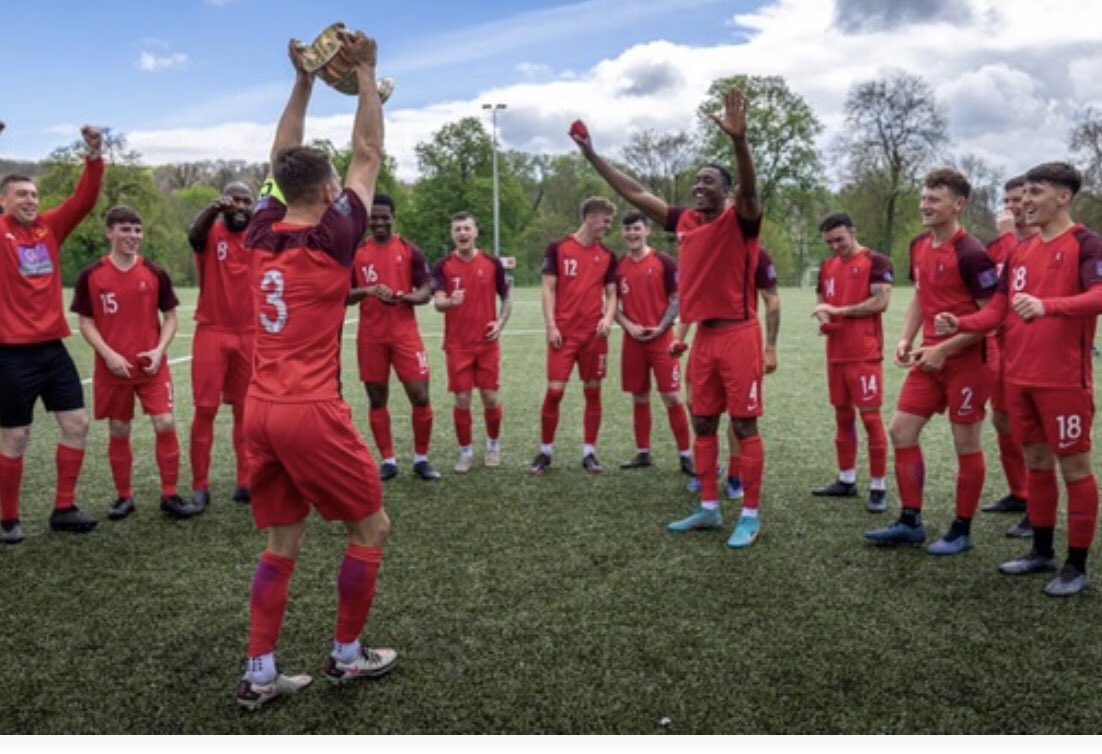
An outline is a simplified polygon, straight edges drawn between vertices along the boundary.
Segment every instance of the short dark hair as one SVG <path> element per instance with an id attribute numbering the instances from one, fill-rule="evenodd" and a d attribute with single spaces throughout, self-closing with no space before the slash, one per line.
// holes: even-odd
<path id="1" fill-rule="evenodd" d="M 848 214 L 844 212 L 833 212 L 823 217 L 820 222 L 818 227 L 820 232 L 825 233 L 844 226 L 850 229 L 854 228 L 854 222 Z"/>
<path id="2" fill-rule="evenodd" d="M 625 214 L 622 220 L 622 225 L 626 226 L 641 222 L 645 226 L 649 225 L 648 217 L 642 212 L 638 210 L 632 210 Z"/>
<path id="3" fill-rule="evenodd" d="M 235 192 L 240 193 L 247 194 L 250 198 L 253 197 L 253 191 L 249 185 L 242 181 L 238 180 L 233 180 L 226 184 L 222 193 L 228 196 Z"/>
<path id="4" fill-rule="evenodd" d="M 958 170 L 951 168 L 939 168 L 928 173 L 924 180 L 924 187 L 931 189 L 946 188 L 958 196 L 966 199 L 970 196 L 971 186 L 966 177 Z"/>
<path id="5" fill-rule="evenodd" d="M 1004 191 L 1010 191 L 1014 189 L 1024 187 L 1026 180 L 1026 176 L 1024 174 L 1011 177 L 1004 185 Z"/>
<path id="6" fill-rule="evenodd" d="M 466 220 L 470 220 L 477 226 L 477 221 L 474 215 L 469 211 L 461 211 L 451 215 L 450 221 L 452 224 Z"/>
<path id="7" fill-rule="evenodd" d="M 1026 181 L 1032 183 L 1047 183 L 1070 190 L 1073 196 L 1078 193 L 1082 185 L 1082 177 L 1080 171 L 1070 164 L 1065 162 L 1054 161 L 1041 164 L 1029 169 L 1025 175 Z"/>
<path id="8" fill-rule="evenodd" d="M 395 214 L 395 204 L 393 200 L 389 195 L 381 193 L 376 193 L 373 198 L 372 202 L 372 206 L 382 205 L 390 208 L 392 214 Z"/>
<path id="9" fill-rule="evenodd" d="M 720 174 L 724 187 L 729 189 L 733 184 L 733 179 L 731 173 L 728 168 L 718 163 L 713 162 L 705 165 L 706 168 L 710 168 L 715 170 Z"/>
<path id="10" fill-rule="evenodd" d="M 111 228 L 118 224 L 124 223 L 142 225 L 142 219 L 136 210 L 129 206 L 125 205 L 118 205 L 109 209 L 105 214 L 104 219 L 106 228 Z"/>
<path id="11" fill-rule="evenodd" d="M 0 182 L 0 193 L 6 193 L 8 186 L 13 183 L 22 182 L 29 182 L 33 183 L 33 179 L 28 176 L 20 174 L 8 174 Z"/>
<path id="12" fill-rule="evenodd" d="M 320 198 L 322 189 L 333 177 L 333 168 L 328 154 L 322 150 L 315 147 L 301 145 L 286 148 L 277 153 L 272 168 L 273 176 L 288 204 L 303 200 L 314 201 Z"/>
<path id="13" fill-rule="evenodd" d="M 594 214 L 615 214 L 616 208 L 614 204 L 608 199 L 602 196 L 595 196 L 586 199 L 581 205 L 580 214 L 582 219 Z"/>

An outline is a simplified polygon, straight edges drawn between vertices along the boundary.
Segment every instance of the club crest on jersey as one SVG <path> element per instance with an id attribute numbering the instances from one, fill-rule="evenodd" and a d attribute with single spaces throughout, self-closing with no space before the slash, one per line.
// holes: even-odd
<path id="1" fill-rule="evenodd" d="M 1064 258 L 1064 254 L 1063 250 L 1057 250 L 1054 254 L 1050 263 L 1050 267 L 1059 267 L 1062 263 Z"/>
<path id="2" fill-rule="evenodd" d="M 39 242 L 32 246 L 18 246 L 18 261 L 20 273 L 25 277 L 33 277 L 51 275 L 54 271 L 54 266 L 47 247 L 45 243 Z"/>
<path id="3" fill-rule="evenodd" d="M 944 262 L 939 261 L 936 266 L 935 274 L 939 276 L 943 274 L 944 270 Z"/>

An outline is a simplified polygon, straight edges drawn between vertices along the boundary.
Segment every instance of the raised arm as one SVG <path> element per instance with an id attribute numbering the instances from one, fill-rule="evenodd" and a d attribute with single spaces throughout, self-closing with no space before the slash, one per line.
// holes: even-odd
<path id="1" fill-rule="evenodd" d="M 233 207 L 233 199 L 224 195 L 209 204 L 196 216 L 188 230 L 188 241 L 194 251 L 201 252 L 205 249 L 207 238 L 218 216 L 223 211 Z"/>
<path id="2" fill-rule="evenodd" d="M 104 162 L 102 158 L 102 149 L 103 139 L 101 131 L 95 127 L 86 125 L 80 130 L 86 148 L 84 169 L 73 194 L 57 207 L 41 215 L 42 222 L 50 226 L 59 245 L 93 209 L 98 198 L 104 172 Z"/>
<path id="3" fill-rule="evenodd" d="M 591 137 L 584 127 L 573 127 L 569 135 L 578 146 L 583 156 L 614 191 L 649 217 L 655 222 L 664 227 L 667 221 L 669 206 L 666 202 L 646 190 L 638 181 L 612 166 L 595 151 Z"/>
<path id="4" fill-rule="evenodd" d="M 305 116 L 314 83 L 314 75 L 306 71 L 302 59 L 302 44 L 293 38 L 289 43 L 288 53 L 296 74 L 290 96 L 278 123 L 270 154 L 270 162 L 274 165 L 276 155 L 281 151 L 290 147 L 298 146 L 303 144 Z"/>
<path id="5" fill-rule="evenodd" d="M 759 219 L 762 214 L 762 207 L 756 189 L 756 177 L 749 145 L 746 137 L 747 125 L 747 101 L 742 91 L 738 89 L 729 89 L 724 94 L 724 108 L 722 114 L 710 114 L 711 119 L 726 133 L 731 136 L 738 176 L 738 183 L 735 194 L 735 208 L 737 213 L 743 220 L 752 221 Z"/>
<path id="6" fill-rule="evenodd" d="M 375 40 L 358 31 L 353 34 L 346 34 L 343 40 L 346 57 L 354 64 L 358 85 L 358 100 L 352 134 L 352 158 L 344 181 L 345 188 L 356 193 L 366 207 L 371 208 L 377 178 L 383 158 L 384 127 L 381 104 L 376 86 L 376 66 L 377 48 Z M 426 286 L 417 303 L 427 302 L 431 294 Z"/>

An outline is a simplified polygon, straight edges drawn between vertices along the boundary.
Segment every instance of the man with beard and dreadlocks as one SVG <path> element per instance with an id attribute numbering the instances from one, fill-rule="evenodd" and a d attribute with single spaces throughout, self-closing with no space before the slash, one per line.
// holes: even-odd
<path id="1" fill-rule="evenodd" d="M 194 416 L 190 434 L 190 459 L 193 475 L 191 506 L 201 511 L 210 503 L 209 474 L 215 419 L 220 403 L 231 404 L 233 412 L 233 441 L 236 458 L 236 484 L 233 500 L 247 504 L 250 500 L 249 473 L 244 443 L 244 398 L 251 376 L 255 318 L 248 277 L 249 259 L 244 246 L 245 230 L 252 216 L 254 199 L 253 191 L 243 183 L 235 181 L 225 187 L 223 195 L 200 212 L 189 229 L 188 240 L 195 252 L 195 264 L 198 275 L 199 295 L 194 316 L 196 323 L 193 342 L 192 377 Z"/>

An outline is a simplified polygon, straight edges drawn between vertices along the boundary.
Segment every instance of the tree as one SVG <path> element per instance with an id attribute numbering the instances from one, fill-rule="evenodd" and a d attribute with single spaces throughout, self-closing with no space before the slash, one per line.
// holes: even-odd
<path id="1" fill-rule="evenodd" d="M 970 196 L 960 219 L 961 223 L 970 233 L 984 240 L 991 240 L 997 235 L 996 220 L 1000 208 L 999 198 L 1003 180 L 1001 169 L 973 154 L 966 154 L 958 160 L 957 167 L 967 177 L 972 188 Z"/>
<path id="2" fill-rule="evenodd" d="M 670 204 L 683 205 L 688 202 L 690 178 L 688 172 L 698 160 L 699 147 L 693 135 L 683 131 L 678 131 L 661 134 L 654 130 L 646 130 L 633 133 L 627 144 L 622 150 L 624 161 L 629 170 L 655 194 L 662 197 Z"/>
<path id="3" fill-rule="evenodd" d="M 930 86 L 921 77 L 900 71 L 885 78 L 854 84 L 845 101 L 846 133 L 841 142 L 843 151 L 848 160 L 851 180 L 864 182 L 871 177 L 882 189 L 882 234 L 879 239 L 880 249 L 889 254 L 893 245 L 900 199 L 917 181 L 918 172 L 930 163 L 931 157 L 947 144 L 947 119 L 944 108 L 935 98 Z"/>
<path id="4" fill-rule="evenodd" d="M 1069 148 L 1082 167 L 1084 179 L 1083 190 L 1078 194 L 1072 207 L 1073 215 L 1076 219 L 1095 229 L 1102 227 L 1102 115 L 1092 108 L 1086 108 L 1076 119 L 1075 124 L 1069 135 Z"/>

